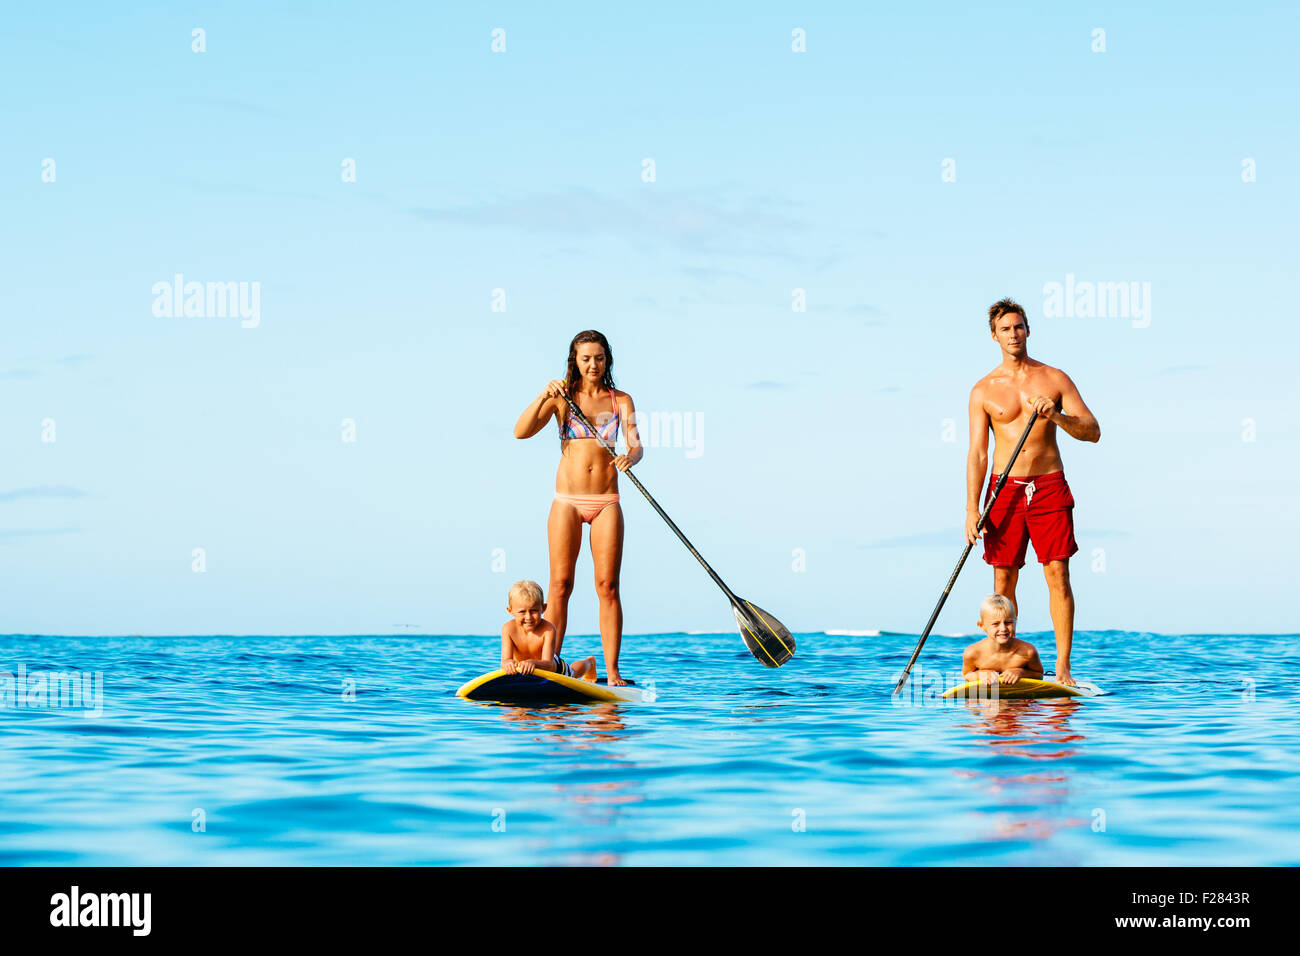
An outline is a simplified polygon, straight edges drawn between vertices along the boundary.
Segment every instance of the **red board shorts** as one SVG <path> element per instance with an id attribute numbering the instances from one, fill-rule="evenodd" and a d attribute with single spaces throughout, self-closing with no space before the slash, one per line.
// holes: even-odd
<path id="1" fill-rule="evenodd" d="M 984 559 L 990 566 L 1020 568 L 1024 566 L 1027 546 L 1031 541 L 1040 564 L 1068 558 L 1079 550 L 1073 531 L 1073 508 L 1075 503 L 1062 471 L 1037 476 L 1008 479 L 986 521 Z M 992 475 L 985 498 L 986 504 L 999 477 Z"/>

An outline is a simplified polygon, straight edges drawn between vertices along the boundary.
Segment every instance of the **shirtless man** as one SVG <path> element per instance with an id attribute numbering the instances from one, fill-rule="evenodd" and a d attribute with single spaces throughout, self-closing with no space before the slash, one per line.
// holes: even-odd
<path id="1" fill-rule="evenodd" d="M 1073 534 L 1073 498 L 1065 479 L 1057 438 L 1058 427 L 1077 440 L 1098 442 L 1101 428 L 1066 373 L 1029 357 L 1026 344 L 1030 329 L 1023 309 L 1011 299 L 1003 299 L 989 308 L 990 335 L 1002 349 L 1002 363 L 974 386 L 969 399 L 970 442 L 967 465 L 966 539 L 974 544 L 981 507 L 980 491 L 988 468 L 988 436 L 991 429 L 995 440 L 993 467 L 984 501 L 1001 474 L 1033 411 L 1040 414 L 1016 461 L 982 532 L 985 538 L 984 560 L 994 568 L 994 592 L 1006 596 L 1016 607 L 1016 585 L 1031 541 L 1047 582 L 1057 652 L 1055 677 L 1060 684 L 1073 685 L 1070 663 L 1075 605 L 1069 578 L 1068 559 L 1079 550 Z"/>

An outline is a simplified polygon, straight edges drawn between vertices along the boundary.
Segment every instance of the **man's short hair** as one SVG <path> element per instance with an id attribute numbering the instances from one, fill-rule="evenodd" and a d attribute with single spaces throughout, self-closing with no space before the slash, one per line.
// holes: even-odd
<path id="1" fill-rule="evenodd" d="M 1023 308 L 1014 300 L 1008 297 L 1002 299 L 990 306 L 988 311 L 990 331 L 994 333 L 997 320 L 1009 313 L 1015 313 L 1020 315 L 1025 323 L 1026 331 L 1029 327 L 1027 316 Z"/>

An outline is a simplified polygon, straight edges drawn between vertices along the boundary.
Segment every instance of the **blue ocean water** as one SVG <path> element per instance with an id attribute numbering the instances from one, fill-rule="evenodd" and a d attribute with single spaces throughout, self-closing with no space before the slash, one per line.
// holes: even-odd
<path id="1" fill-rule="evenodd" d="M 801 634 L 796 659 L 777 671 L 758 666 L 734 634 L 632 635 L 625 639 L 623 672 L 656 690 L 656 703 L 524 708 L 472 703 L 453 697 L 458 684 L 495 666 L 497 638 L 449 636 L 84 638 L 0 636 L 1 698 L 0 862 L 11 865 L 616 864 L 1145 865 L 1300 864 L 1300 728 L 1295 715 L 1300 682 L 1295 635 L 1170 636 L 1109 631 L 1077 634 L 1074 676 L 1101 684 L 1110 694 L 1090 700 L 937 703 L 925 695 L 958 668 L 964 639 L 935 636 L 927 643 L 916 693 L 892 699 L 892 685 L 915 643 L 913 635 Z M 49 671 L 102 674 L 102 713 L 90 699 L 57 708 L 39 689 Z M 570 635 L 565 656 L 599 652 L 597 637 Z M 1049 652 L 1051 635 L 1024 635 Z"/>

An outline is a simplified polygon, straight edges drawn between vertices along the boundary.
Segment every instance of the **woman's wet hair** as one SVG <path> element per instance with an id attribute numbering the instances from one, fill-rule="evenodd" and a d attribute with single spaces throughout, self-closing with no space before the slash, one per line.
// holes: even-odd
<path id="1" fill-rule="evenodd" d="M 590 343 L 599 344 L 604 351 L 606 360 L 601 385 L 612 393 L 615 387 L 612 375 L 613 357 L 611 348 L 605 336 L 597 330 L 587 330 L 577 334 L 571 341 L 568 356 L 565 380 L 566 390 L 571 398 L 575 395 L 575 387 L 582 377 L 578 369 L 576 358 L 578 347 L 583 344 Z M 562 427 L 567 427 L 571 413 L 566 407 L 565 420 Z"/>

